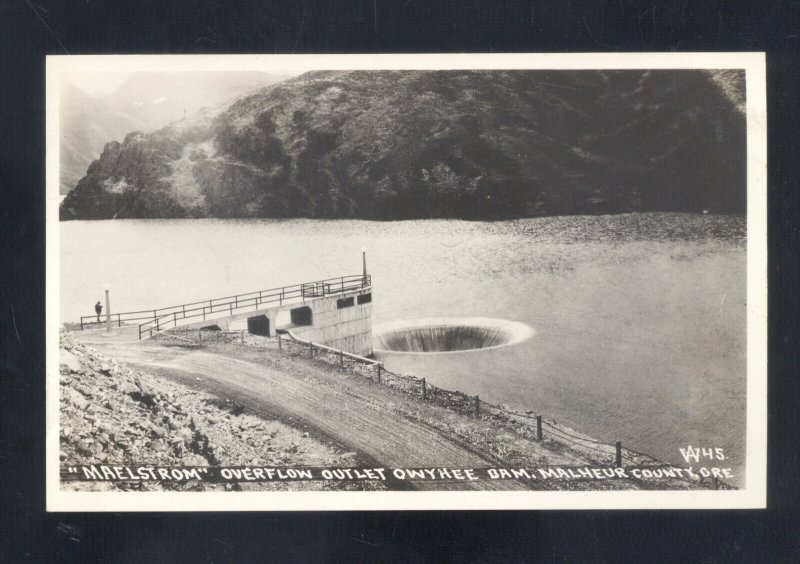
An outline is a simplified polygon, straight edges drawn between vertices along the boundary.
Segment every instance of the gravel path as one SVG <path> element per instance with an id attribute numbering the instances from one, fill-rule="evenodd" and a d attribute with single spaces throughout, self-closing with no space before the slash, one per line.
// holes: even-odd
<path id="1" fill-rule="evenodd" d="M 524 468 L 591 464 L 591 456 L 554 440 L 536 441 L 507 422 L 499 423 L 490 416 L 473 417 L 432 401 L 424 401 L 412 391 L 377 383 L 365 369 L 339 369 L 337 361 L 332 364 L 321 355 L 310 360 L 307 349 L 284 344 L 284 351 L 278 351 L 275 341 L 253 338 L 204 338 L 201 348 L 189 335 L 154 341 L 139 341 L 135 329 L 121 328 L 108 333 L 101 331 L 73 333 L 75 341 L 91 346 L 108 357 L 155 377 L 174 382 L 239 406 L 256 417 L 279 421 L 315 438 L 351 451 L 362 461 L 378 467 L 399 468 Z M 539 489 L 562 490 L 677 489 L 703 489 L 703 485 L 682 479 L 663 478 L 646 482 L 630 477 L 603 481 L 563 479 L 529 482 L 508 480 L 442 481 L 407 482 L 411 488 L 429 490 L 518 490 Z"/>
<path id="2" fill-rule="evenodd" d="M 343 385 L 346 377 L 337 382 L 330 369 L 287 354 L 268 363 L 237 359 L 218 353 L 184 347 L 167 347 L 128 340 L 117 335 L 106 338 L 88 333 L 76 335 L 76 340 L 90 344 L 105 354 L 134 368 L 169 378 L 231 400 L 259 415 L 277 416 L 293 425 L 307 427 L 311 431 L 361 453 L 379 465 L 389 467 L 488 467 L 498 464 L 458 441 L 445 437 L 422 421 L 415 421 L 405 416 L 402 411 L 420 408 L 418 400 L 361 378 L 358 385 Z M 526 489 L 523 484 L 509 481 L 429 482 L 425 483 L 425 489 Z M 454 417 L 447 410 L 439 408 L 443 417 Z"/>

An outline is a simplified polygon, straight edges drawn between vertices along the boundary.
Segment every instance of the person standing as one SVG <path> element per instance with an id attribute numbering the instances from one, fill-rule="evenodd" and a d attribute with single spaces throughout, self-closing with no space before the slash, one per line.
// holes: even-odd
<path id="1" fill-rule="evenodd" d="M 100 320 L 100 315 L 102 311 L 102 306 L 100 301 L 98 301 L 95 305 L 95 309 L 97 316 L 97 321 L 99 324 Z"/>

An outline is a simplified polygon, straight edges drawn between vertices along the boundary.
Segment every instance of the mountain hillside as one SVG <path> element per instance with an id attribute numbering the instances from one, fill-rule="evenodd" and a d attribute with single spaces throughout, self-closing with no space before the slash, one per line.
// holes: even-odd
<path id="1" fill-rule="evenodd" d="M 85 92 L 67 82 L 60 92 L 60 144 L 59 149 L 60 171 L 60 194 L 67 194 L 86 173 L 87 166 L 96 158 L 106 142 L 115 139 L 122 139 L 126 133 L 136 128 L 136 123 L 131 117 L 112 108 L 102 100 Z"/>
<path id="2" fill-rule="evenodd" d="M 204 107 L 214 107 L 254 90 L 275 83 L 287 77 L 260 72 L 183 72 L 179 73 L 142 72 L 133 74 L 113 91 L 102 95 L 90 95 L 82 89 L 80 81 L 66 82 L 61 90 L 60 126 L 61 130 L 60 173 L 60 194 L 67 194 L 86 173 L 87 167 L 102 151 L 105 143 L 113 140 L 120 141 L 131 131 L 150 131 L 195 113 Z"/>
<path id="3" fill-rule="evenodd" d="M 151 133 L 132 132 L 121 142 L 109 143 L 62 205 L 62 219 L 87 219 L 149 217 L 289 217 L 394 219 L 436 217 L 487 219 L 554 214 L 614 213 L 634 211 L 744 212 L 746 200 L 744 95 L 743 73 L 691 71 L 317 71 L 264 88 L 220 109 L 203 111 Z"/>

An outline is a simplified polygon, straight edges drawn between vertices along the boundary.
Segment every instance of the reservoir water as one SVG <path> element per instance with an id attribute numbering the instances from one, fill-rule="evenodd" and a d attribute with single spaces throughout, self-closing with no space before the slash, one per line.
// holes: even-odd
<path id="1" fill-rule="evenodd" d="M 148 309 L 361 272 L 361 249 L 366 247 L 368 268 L 373 277 L 373 308 L 375 324 L 440 317 L 495 318 L 521 322 L 533 328 L 533 336 L 508 346 L 455 354 L 390 354 L 384 359 L 388 369 L 418 374 L 437 386 L 479 395 L 487 401 L 538 413 L 606 441 L 616 441 L 675 463 L 681 463 L 680 447 L 723 447 L 740 486 L 744 484 L 746 384 L 746 242 L 744 217 L 676 214 L 629 214 L 625 215 L 555 217 L 496 222 L 436 220 L 381 222 L 338 220 L 143 220 L 63 222 L 60 226 L 60 315 L 63 322 L 93 313 L 93 303 L 103 299 L 104 283 L 111 288 L 112 311 Z"/>

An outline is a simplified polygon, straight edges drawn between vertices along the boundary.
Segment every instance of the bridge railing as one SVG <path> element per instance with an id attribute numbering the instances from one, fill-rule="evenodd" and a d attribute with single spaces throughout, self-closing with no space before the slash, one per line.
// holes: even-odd
<path id="1" fill-rule="evenodd" d="M 139 325 L 139 339 L 147 338 L 162 330 L 176 327 L 179 321 L 190 319 L 207 319 L 221 313 L 236 314 L 250 309 L 257 310 L 263 304 L 282 304 L 290 301 L 341 293 L 348 291 L 361 289 L 371 286 L 371 275 L 349 275 L 339 277 L 224 297 L 152 310 L 149 316 L 138 318 L 148 320 Z M 116 314 L 124 320 L 128 314 Z M 139 315 L 144 312 L 131 312 L 131 314 Z M 97 316 L 88 316 L 93 319 Z"/>

